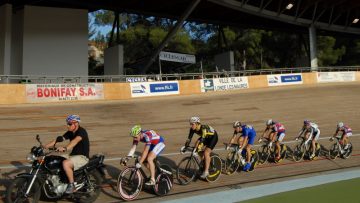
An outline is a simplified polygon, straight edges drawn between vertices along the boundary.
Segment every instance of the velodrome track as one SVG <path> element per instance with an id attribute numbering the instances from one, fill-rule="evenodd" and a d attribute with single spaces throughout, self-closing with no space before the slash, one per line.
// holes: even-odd
<path id="1" fill-rule="evenodd" d="M 272 118 L 283 123 L 287 129 L 285 140 L 291 148 L 295 145 L 294 139 L 304 119 L 309 119 L 318 123 L 321 130 L 321 137 L 325 138 L 333 134 L 338 121 L 343 121 L 351 126 L 355 135 L 351 140 L 354 146 L 353 156 L 346 160 L 339 159 L 329 160 L 323 157 L 311 162 L 307 161 L 296 163 L 289 159 L 277 164 L 267 163 L 258 167 L 254 172 L 248 173 L 241 172 L 230 176 L 222 175 L 216 183 L 208 183 L 200 180 L 185 186 L 175 185 L 169 196 L 159 198 L 148 192 L 142 192 L 139 197 L 139 201 L 154 202 L 204 193 L 258 184 L 292 178 L 296 176 L 307 176 L 315 173 L 356 167 L 360 167 L 360 124 L 360 83 L 339 83 L 333 84 L 309 85 L 223 92 L 186 96 L 177 96 L 115 101 L 89 102 L 62 104 L 10 105 L 0 107 L 0 134 L 1 144 L 0 159 L 1 181 L 0 191 L 2 196 L 11 177 L 25 170 L 25 162 L 24 158 L 32 146 L 37 144 L 34 135 L 39 134 L 44 143 L 65 132 L 65 115 L 75 113 L 80 115 L 82 120 L 82 126 L 88 130 L 91 142 L 91 153 L 102 153 L 106 155 L 107 173 L 106 182 L 103 186 L 103 192 L 97 202 L 121 202 L 116 192 L 116 178 L 121 169 L 118 163 L 119 158 L 126 155 L 131 145 L 131 140 L 128 133 L 131 126 L 138 123 L 147 129 L 154 129 L 166 138 L 166 148 L 160 160 L 169 164 L 174 167 L 185 156 L 177 153 L 187 137 L 189 127 L 188 120 L 190 116 L 196 115 L 201 117 L 203 123 L 210 124 L 219 132 L 219 141 L 216 148 L 221 157 L 226 157 L 222 142 L 227 142 L 232 134 L 232 122 L 238 120 L 253 125 L 257 131 L 259 136 L 264 128 L 266 119 Z M 332 144 L 326 139 L 321 139 L 320 144 L 327 149 Z M 143 145 L 139 144 L 138 151 L 143 150 Z"/>

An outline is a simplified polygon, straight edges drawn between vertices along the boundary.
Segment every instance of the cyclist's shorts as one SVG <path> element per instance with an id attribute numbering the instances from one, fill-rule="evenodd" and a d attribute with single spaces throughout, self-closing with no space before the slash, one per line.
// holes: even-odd
<path id="1" fill-rule="evenodd" d="M 205 138 L 204 142 L 203 142 L 206 147 L 211 149 L 212 150 L 214 149 L 218 141 L 218 136 L 216 132 L 215 133 L 215 134 L 206 138 Z"/>
<path id="2" fill-rule="evenodd" d="M 348 137 L 352 136 L 352 132 L 349 132 L 344 135 L 347 137 Z"/>
<path id="3" fill-rule="evenodd" d="M 165 146 L 164 142 L 159 142 L 158 144 L 154 145 L 150 145 L 149 153 L 150 152 L 152 152 L 156 154 L 157 156 L 164 150 Z"/>
<path id="4" fill-rule="evenodd" d="M 285 136 L 285 132 L 278 132 L 277 137 L 277 141 L 282 142 L 282 141 Z"/>
<path id="5" fill-rule="evenodd" d="M 319 139 L 320 134 L 320 130 L 318 128 L 318 131 L 314 132 L 312 136 L 315 141 Z"/>
<path id="6" fill-rule="evenodd" d="M 248 144 L 254 145 L 255 140 L 256 136 L 256 134 L 255 132 L 252 136 L 248 136 Z"/>

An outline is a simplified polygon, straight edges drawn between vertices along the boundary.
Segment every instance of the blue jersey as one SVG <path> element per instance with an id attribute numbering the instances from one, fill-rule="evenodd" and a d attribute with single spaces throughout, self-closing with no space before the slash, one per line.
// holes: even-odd
<path id="1" fill-rule="evenodd" d="M 249 139 L 254 137 L 256 136 L 256 132 L 254 128 L 252 126 L 248 125 L 243 125 L 241 126 L 242 130 L 242 136 L 245 137 L 247 136 Z"/>

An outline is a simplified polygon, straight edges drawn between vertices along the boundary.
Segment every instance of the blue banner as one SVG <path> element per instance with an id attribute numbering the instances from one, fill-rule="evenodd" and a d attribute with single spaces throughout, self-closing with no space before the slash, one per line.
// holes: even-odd
<path id="1" fill-rule="evenodd" d="M 302 81 L 302 79 L 301 75 L 297 74 L 298 75 L 282 75 L 281 77 L 281 81 L 282 83 L 297 82 Z"/>
<path id="2" fill-rule="evenodd" d="M 159 83 L 155 84 L 150 84 L 150 91 L 151 93 L 160 92 L 171 92 L 178 91 L 179 87 L 178 89 L 178 83 Z"/>

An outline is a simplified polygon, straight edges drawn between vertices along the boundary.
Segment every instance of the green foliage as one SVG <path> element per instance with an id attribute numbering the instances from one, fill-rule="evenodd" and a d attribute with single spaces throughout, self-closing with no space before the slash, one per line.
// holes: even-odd
<path id="1" fill-rule="evenodd" d="M 342 55 L 344 55 L 346 50 L 345 46 L 341 46 L 341 47 L 336 49 L 334 48 L 336 41 L 337 40 L 333 37 L 327 36 L 318 36 L 317 40 L 318 58 L 318 65 L 321 66 L 328 66 L 336 64 L 339 59 L 340 59 Z"/>

